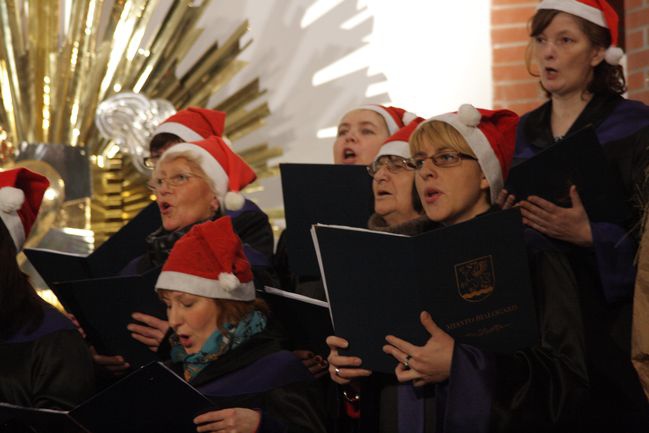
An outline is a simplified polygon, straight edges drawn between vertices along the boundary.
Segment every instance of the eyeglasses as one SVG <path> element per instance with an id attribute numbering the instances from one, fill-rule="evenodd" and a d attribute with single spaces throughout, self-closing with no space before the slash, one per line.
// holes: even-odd
<path id="1" fill-rule="evenodd" d="M 390 173 L 396 173 L 402 170 L 414 170 L 415 166 L 411 160 L 394 155 L 383 155 L 373 162 L 373 163 L 366 167 L 369 175 L 373 178 L 382 167 L 386 167 Z"/>
<path id="2" fill-rule="evenodd" d="M 156 192 L 166 183 L 168 188 L 181 186 L 185 184 L 192 178 L 197 176 L 191 173 L 181 173 L 168 177 L 164 177 L 152 178 L 147 184 L 147 186 L 151 191 Z"/>
<path id="3" fill-rule="evenodd" d="M 457 151 L 443 151 L 431 156 L 416 156 L 411 159 L 411 161 L 415 168 L 415 170 L 419 170 L 423 168 L 425 161 L 430 159 L 436 167 L 445 168 L 459 165 L 463 159 L 477 161 L 477 158 Z"/>

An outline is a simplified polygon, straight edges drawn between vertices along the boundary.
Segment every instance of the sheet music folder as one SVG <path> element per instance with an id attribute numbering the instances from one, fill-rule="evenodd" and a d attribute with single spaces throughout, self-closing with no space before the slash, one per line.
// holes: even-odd
<path id="1" fill-rule="evenodd" d="M 151 432 L 170 433 L 195 433 L 196 427 L 192 421 L 196 416 L 216 408 L 206 397 L 161 363 L 152 363 L 137 370 L 89 399 L 70 411 L 27 408 L 0 402 L 0 432 L 5 424 L 21 424 L 30 427 L 21 431 L 33 431 L 39 433 L 116 433 L 147 433 Z"/>
<path id="2" fill-rule="evenodd" d="M 313 223 L 336 224 L 357 227 L 366 227 L 373 210 L 372 178 L 368 174 L 364 166 L 321 164 L 280 164 L 281 178 L 286 222 L 287 226 L 286 230 L 289 264 L 293 273 L 302 276 L 319 276 L 318 263 L 309 231 Z"/>
<path id="3" fill-rule="evenodd" d="M 423 345 L 430 337 L 418 320 L 421 310 L 428 311 L 436 323 L 459 342 L 498 352 L 509 352 L 538 343 L 538 337 L 525 247 L 523 239 L 520 212 L 515 208 L 478 217 L 470 221 L 431 231 L 412 237 L 343 227 L 315 225 L 312 231 L 336 334 L 348 340 L 350 345 L 346 353 L 363 358 L 363 368 L 392 374 L 397 362 L 382 351 L 386 335 L 394 335 L 417 345 Z"/>
<path id="4" fill-rule="evenodd" d="M 591 221 L 602 221 L 620 223 L 627 221 L 632 212 L 624 199 L 627 195 L 624 190 L 620 174 L 608 161 L 593 127 L 589 126 L 574 133 L 527 160 L 521 162 L 510 170 L 505 188 L 519 200 L 525 199 L 532 195 L 536 195 L 563 207 L 571 207 L 569 189 L 572 184 L 576 185 L 579 195 Z"/>
<path id="5" fill-rule="evenodd" d="M 311 298 L 298 294 L 266 286 L 263 292 L 258 292 L 258 296 L 265 300 L 270 306 L 271 314 L 282 326 L 289 339 L 293 349 L 308 350 L 320 355 L 327 356 L 329 352 L 326 342 L 326 337 L 334 334 L 327 302 Z"/>
<path id="6" fill-rule="evenodd" d="M 112 276 L 117 274 L 134 258 L 146 252 L 145 237 L 161 226 L 161 221 L 157 204 L 152 202 L 134 218 L 93 252 L 87 256 L 65 253 L 45 249 L 29 248 L 24 251 L 29 260 L 50 288 L 55 282 L 78 280 Z"/>
<path id="7" fill-rule="evenodd" d="M 141 312 L 163 319 L 167 317 L 165 307 L 154 290 L 160 269 L 157 268 L 140 275 L 61 282 L 53 284 L 52 289 L 67 311 L 75 316 L 86 333 L 90 342 L 95 346 L 98 352 L 104 355 L 121 355 L 134 367 L 158 360 L 157 355 L 149 350 L 146 346 L 131 337 L 127 325 L 134 322 L 130 315 L 134 312 Z"/>

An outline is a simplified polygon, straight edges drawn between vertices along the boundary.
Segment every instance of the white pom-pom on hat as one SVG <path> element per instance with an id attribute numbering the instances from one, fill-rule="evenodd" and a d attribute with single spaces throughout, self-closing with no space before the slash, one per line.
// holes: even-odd
<path id="1" fill-rule="evenodd" d="M 228 210 L 235 211 L 239 210 L 243 207 L 245 203 L 245 199 L 241 193 L 230 191 L 226 193 L 224 200 L 225 208 Z"/>
<path id="2" fill-rule="evenodd" d="M 221 272 L 218 279 L 222 289 L 229 292 L 239 287 L 240 281 L 237 276 L 232 273 Z"/>
<path id="3" fill-rule="evenodd" d="M 619 65 L 620 61 L 624 55 L 624 51 L 620 47 L 614 46 L 610 46 L 605 53 L 605 60 L 608 64 L 613 65 Z"/>
<path id="4" fill-rule="evenodd" d="M 16 211 L 20 209 L 23 204 L 25 200 L 25 195 L 22 189 L 11 187 L 0 188 L 0 210 L 7 213 Z"/>
<path id="5" fill-rule="evenodd" d="M 458 112 L 458 118 L 464 125 L 472 127 L 476 127 L 480 123 L 481 117 L 480 113 L 473 105 L 469 104 L 464 104 L 459 107 Z"/>

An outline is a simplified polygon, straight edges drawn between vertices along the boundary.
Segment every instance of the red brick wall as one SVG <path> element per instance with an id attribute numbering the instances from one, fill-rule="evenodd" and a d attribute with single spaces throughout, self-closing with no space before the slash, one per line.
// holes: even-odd
<path id="1" fill-rule="evenodd" d="M 640 100 L 649 104 L 649 0 L 625 0 L 626 47 L 627 59 L 628 86 L 629 90 L 628 93 L 629 98 Z"/>
<path id="2" fill-rule="evenodd" d="M 495 108 L 507 107 L 521 114 L 537 106 L 545 99 L 536 79 L 528 74 L 525 64 L 525 52 L 528 42 L 528 22 L 535 10 L 538 0 L 492 0 L 491 29 L 493 52 L 493 104 Z M 649 103 L 649 0 L 610 0 L 619 11 L 624 1 L 624 12 L 625 34 L 622 38 L 627 56 L 627 71 L 629 97 Z"/>
<path id="3" fill-rule="evenodd" d="M 492 70 L 493 82 L 493 102 L 494 108 L 508 108 L 520 114 L 524 113 L 536 107 L 545 99 L 536 78 L 530 76 L 525 65 L 525 52 L 529 41 L 528 32 L 528 21 L 533 14 L 538 3 L 536 0 L 492 0 L 491 29 L 493 52 L 493 66 Z"/>

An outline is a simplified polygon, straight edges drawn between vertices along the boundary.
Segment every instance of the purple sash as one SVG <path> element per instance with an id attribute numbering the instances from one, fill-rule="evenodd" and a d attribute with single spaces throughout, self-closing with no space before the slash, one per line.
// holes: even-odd
<path id="1" fill-rule="evenodd" d="M 313 377 L 303 364 L 291 351 L 279 351 L 261 358 L 249 365 L 227 375 L 220 377 L 209 383 L 196 387 L 200 392 L 209 397 L 227 397 L 265 392 L 288 385 L 292 383 L 312 381 Z"/>

